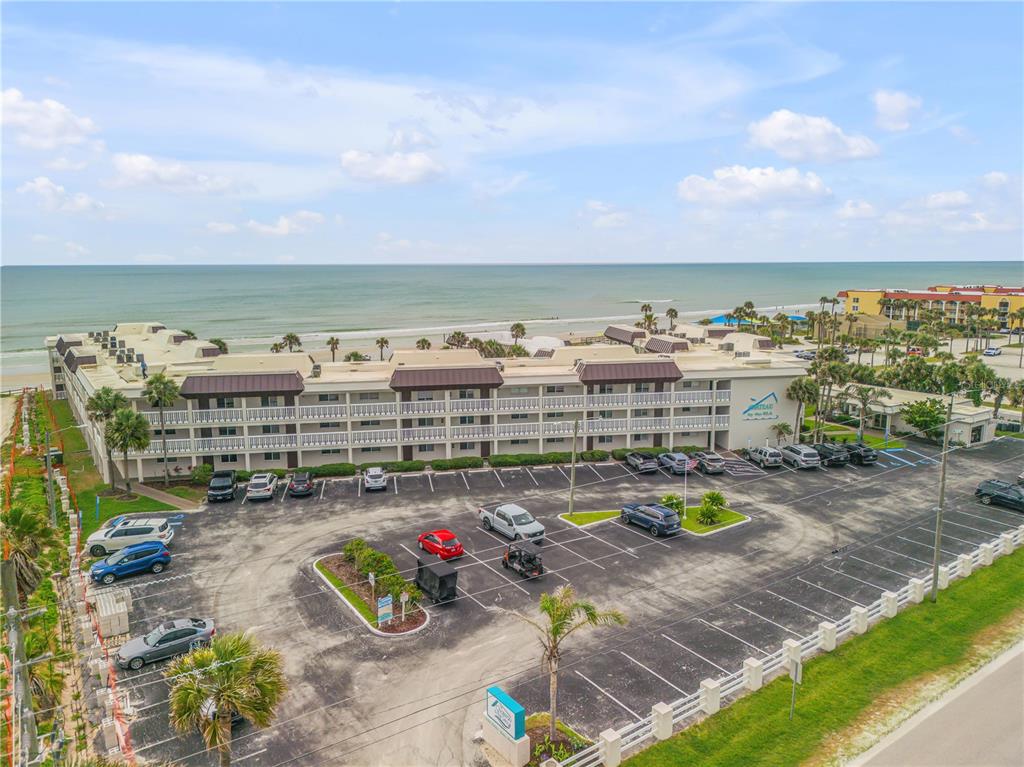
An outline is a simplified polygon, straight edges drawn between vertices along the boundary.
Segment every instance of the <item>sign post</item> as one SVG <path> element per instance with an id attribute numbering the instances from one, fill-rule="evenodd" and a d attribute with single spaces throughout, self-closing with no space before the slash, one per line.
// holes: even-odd
<path id="1" fill-rule="evenodd" d="M 377 599 L 378 626 L 383 625 L 393 619 L 393 601 L 391 595 L 388 594 Z"/>
<path id="2" fill-rule="evenodd" d="M 370 586 L 371 590 L 371 600 L 375 599 L 375 576 L 373 572 L 368 572 L 368 582 Z"/>
<path id="3" fill-rule="evenodd" d="M 795 701 L 797 685 L 802 684 L 802 660 L 797 659 L 790 662 L 789 673 L 792 679 L 791 705 L 789 715 L 789 720 L 792 721 L 794 715 L 795 705 Z"/>
<path id="4" fill-rule="evenodd" d="M 408 592 L 404 591 L 400 595 L 400 599 L 402 610 L 401 618 L 403 623 L 404 623 L 406 615 L 406 605 L 409 600 L 409 596 Z"/>

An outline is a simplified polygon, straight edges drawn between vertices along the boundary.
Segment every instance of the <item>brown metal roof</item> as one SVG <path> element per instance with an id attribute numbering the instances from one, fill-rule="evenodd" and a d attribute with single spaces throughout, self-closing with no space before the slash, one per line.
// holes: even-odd
<path id="1" fill-rule="evenodd" d="M 774 348 L 773 342 L 768 338 L 758 338 L 757 341 L 757 349 L 770 349 Z"/>
<path id="2" fill-rule="evenodd" d="M 669 338 L 658 336 L 649 338 L 644 347 L 647 351 L 655 353 L 669 353 L 685 351 L 689 351 L 689 344 L 686 340 L 677 338 Z"/>
<path id="3" fill-rule="evenodd" d="M 437 390 L 490 387 L 497 387 L 502 385 L 504 381 L 497 367 L 486 367 L 448 368 L 398 368 L 393 373 L 389 385 L 393 390 Z"/>
<path id="4" fill-rule="evenodd" d="M 304 388 L 302 376 L 297 372 L 282 373 L 195 375 L 187 376 L 181 387 L 181 395 L 188 398 L 216 395 L 230 395 L 249 396 L 279 394 L 297 394 L 302 392 Z"/>
<path id="5" fill-rule="evenodd" d="M 644 336 L 646 331 L 635 328 L 627 328 L 613 325 L 607 327 L 603 335 L 610 340 L 632 345 L 635 340 Z"/>
<path id="6" fill-rule="evenodd" d="M 736 331 L 734 328 L 715 328 L 709 327 L 707 330 L 707 337 L 713 339 L 720 339 Z"/>
<path id="7" fill-rule="evenodd" d="M 647 361 L 604 363 L 588 362 L 579 363 L 578 372 L 580 381 L 585 384 L 643 382 L 673 382 L 682 378 L 682 374 L 674 361 L 660 359 Z"/>
<path id="8" fill-rule="evenodd" d="M 554 354 L 554 350 L 541 348 L 536 351 L 533 355 L 534 358 L 552 358 Z"/>
<path id="9" fill-rule="evenodd" d="M 55 348 L 59 355 L 64 356 L 68 348 L 83 345 L 82 340 L 74 339 L 65 340 L 63 336 L 59 336 Z"/>
<path id="10" fill-rule="evenodd" d="M 75 373 L 80 366 L 85 365 L 94 365 L 98 363 L 95 354 L 82 354 L 81 350 L 69 349 L 64 356 L 64 362 L 70 373 Z"/>

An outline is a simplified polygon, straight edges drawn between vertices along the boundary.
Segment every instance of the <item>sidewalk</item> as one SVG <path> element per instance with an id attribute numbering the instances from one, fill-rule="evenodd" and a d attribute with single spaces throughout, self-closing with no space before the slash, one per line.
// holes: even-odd
<path id="1" fill-rule="evenodd" d="M 175 507 L 182 510 L 194 510 L 200 507 L 192 501 L 174 495 L 138 482 L 133 482 L 132 487 L 133 491 L 139 494 Z"/>

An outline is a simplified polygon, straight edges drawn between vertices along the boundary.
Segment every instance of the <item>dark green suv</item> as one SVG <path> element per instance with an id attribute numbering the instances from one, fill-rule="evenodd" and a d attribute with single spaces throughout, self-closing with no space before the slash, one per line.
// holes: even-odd
<path id="1" fill-rule="evenodd" d="M 976 497 L 980 500 L 982 504 L 988 505 L 994 503 L 1018 511 L 1024 512 L 1024 487 L 1000 480 L 986 480 L 981 482 L 975 492 Z"/>

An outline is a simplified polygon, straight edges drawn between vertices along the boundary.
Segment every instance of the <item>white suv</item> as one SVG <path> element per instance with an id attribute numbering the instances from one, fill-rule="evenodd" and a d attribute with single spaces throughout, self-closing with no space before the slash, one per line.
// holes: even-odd
<path id="1" fill-rule="evenodd" d="M 85 548 L 91 556 L 100 557 L 134 544 L 152 541 L 162 542 L 165 546 L 169 545 L 174 535 L 174 530 L 165 518 L 137 518 L 127 517 L 116 525 L 96 531 L 88 537 Z"/>
<path id="2" fill-rule="evenodd" d="M 380 467 L 370 467 L 365 470 L 363 474 L 363 486 L 366 491 L 375 490 L 387 490 L 387 477 L 384 469 Z"/>
<path id="3" fill-rule="evenodd" d="M 246 499 L 251 500 L 268 499 L 273 500 L 278 483 L 278 477 L 272 473 L 261 473 L 252 475 L 246 490 Z"/>
<path id="4" fill-rule="evenodd" d="M 783 465 L 783 456 L 781 452 L 778 448 L 767 446 L 760 446 L 750 450 L 750 461 L 758 465 L 763 468 L 768 467 L 778 467 Z"/>
<path id="5" fill-rule="evenodd" d="M 820 456 L 811 446 L 800 444 L 794 445 L 787 445 L 780 449 L 784 463 L 788 464 L 796 468 L 818 468 L 820 465 Z"/>

